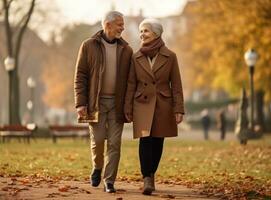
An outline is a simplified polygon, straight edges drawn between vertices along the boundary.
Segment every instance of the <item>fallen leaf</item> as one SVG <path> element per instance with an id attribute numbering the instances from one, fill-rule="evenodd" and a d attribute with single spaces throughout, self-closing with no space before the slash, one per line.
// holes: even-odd
<path id="1" fill-rule="evenodd" d="M 91 192 L 85 189 L 81 188 L 77 190 L 80 192 L 83 192 L 89 194 L 91 194 Z"/>
<path id="2" fill-rule="evenodd" d="M 66 186 L 61 186 L 57 189 L 61 192 L 67 192 L 69 190 L 70 186 L 64 185 Z"/>
<path id="3" fill-rule="evenodd" d="M 13 177 L 11 177 L 12 182 L 13 181 L 17 181 L 17 178 Z"/>
<path id="4" fill-rule="evenodd" d="M 7 191 L 11 188 L 9 187 L 3 187 L 2 189 L 3 191 Z"/>
<path id="5" fill-rule="evenodd" d="M 52 193 L 48 194 L 46 198 L 52 198 L 60 195 L 60 193 Z"/>

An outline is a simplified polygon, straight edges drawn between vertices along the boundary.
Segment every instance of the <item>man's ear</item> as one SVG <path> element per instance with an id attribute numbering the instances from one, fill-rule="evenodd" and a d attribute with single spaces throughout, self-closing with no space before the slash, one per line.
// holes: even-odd
<path id="1" fill-rule="evenodd" d="M 105 24 L 105 28 L 111 28 L 111 23 L 110 22 L 106 22 Z"/>

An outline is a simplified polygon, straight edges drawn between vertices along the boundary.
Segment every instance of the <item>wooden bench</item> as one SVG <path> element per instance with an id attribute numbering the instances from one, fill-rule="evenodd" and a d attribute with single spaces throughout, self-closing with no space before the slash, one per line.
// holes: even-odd
<path id="1" fill-rule="evenodd" d="M 3 144 L 6 140 L 7 138 L 8 142 L 11 138 L 17 138 L 20 140 L 22 137 L 27 143 L 31 143 L 30 142 L 31 137 L 32 139 L 33 133 L 36 129 L 37 128 L 36 124 L 28 124 L 26 125 L 8 125 L 0 126 L 0 130 L 1 142 L 3 142 Z"/>
<path id="2" fill-rule="evenodd" d="M 74 139 L 75 138 L 79 137 L 83 138 L 84 137 L 88 137 L 89 135 L 89 127 L 87 126 L 69 125 L 50 125 L 49 127 L 50 133 L 54 144 L 55 143 L 57 142 L 57 138 L 64 137 L 70 137 Z"/>

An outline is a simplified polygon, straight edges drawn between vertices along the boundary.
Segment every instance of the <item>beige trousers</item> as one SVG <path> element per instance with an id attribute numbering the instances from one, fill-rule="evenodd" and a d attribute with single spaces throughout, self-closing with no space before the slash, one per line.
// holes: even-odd
<path id="1" fill-rule="evenodd" d="M 116 123 L 115 102 L 115 98 L 100 98 L 99 113 L 99 123 L 91 123 L 89 124 L 91 143 L 92 166 L 93 170 L 96 169 L 104 169 L 104 174 L 103 179 L 105 183 L 110 183 L 114 184 L 117 174 L 120 157 L 121 143 L 121 139 L 123 128 L 123 123 Z M 105 140 L 107 140 L 106 152 L 104 152 L 104 148 Z M 104 154 L 105 156 L 105 167 L 104 164 Z"/>

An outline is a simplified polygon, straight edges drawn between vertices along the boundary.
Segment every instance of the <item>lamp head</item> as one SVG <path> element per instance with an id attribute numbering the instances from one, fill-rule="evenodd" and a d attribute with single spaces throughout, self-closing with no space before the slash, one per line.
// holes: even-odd
<path id="1" fill-rule="evenodd" d="M 249 49 L 245 54 L 244 57 L 245 61 L 247 65 L 247 66 L 252 67 L 254 67 L 257 61 L 258 56 L 257 52 L 253 49 Z"/>

